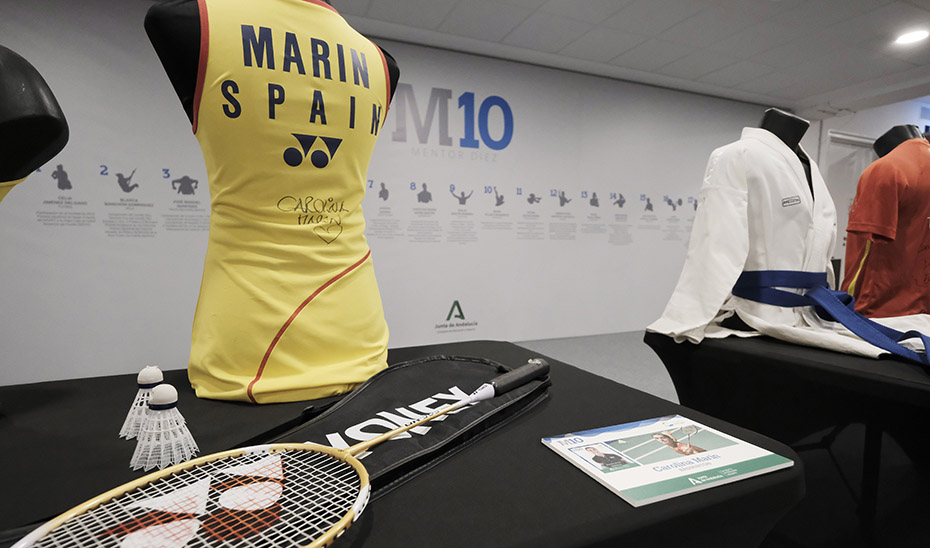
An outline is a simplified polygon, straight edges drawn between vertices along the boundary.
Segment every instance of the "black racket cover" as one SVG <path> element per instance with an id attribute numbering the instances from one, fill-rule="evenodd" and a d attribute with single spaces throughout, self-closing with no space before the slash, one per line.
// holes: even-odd
<path id="1" fill-rule="evenodd" d="M 484 358 L 452 356 L 432 356 L 393 365 L 373 377 L 315 418 L 273 439 L 269 443 L 308 441 L 330 446 L 346 447 L 427 414 L 470 393 L 479 386 L 523 364 L 504 365 Z M 376 446 L 362 461 L 370 476 L 374 499 L 419 473 L 477 441 L 484 435 L 502 427 L 546 398 L 549 379 L 545 377 L 530 382 L 502 395 L 465 408 L 439 421 L 430 422 L 426 428 L 421 427 Z"/>

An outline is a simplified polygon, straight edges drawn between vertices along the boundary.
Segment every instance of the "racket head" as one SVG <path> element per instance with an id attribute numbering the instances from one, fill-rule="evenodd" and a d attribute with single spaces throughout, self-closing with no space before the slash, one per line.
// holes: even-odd
<path id="1" fill-rule="evenodd" d="M 77 506 L 44 524 L 16 543 L 13 548 L 52 546 L 120 546 L 132 534 L 130 545 L 162 544 L 189 547 L 206 547 L 233 544 L 270 547 L 284 545 L 315 547 L 327 546 L 352 525 L 365 509 L 370 495 L 369 475 L 360 461 L 342 450 L 310 443 L 282 443 L 236 449 L 204 456 L 157 471 L 104 493 Z"/>

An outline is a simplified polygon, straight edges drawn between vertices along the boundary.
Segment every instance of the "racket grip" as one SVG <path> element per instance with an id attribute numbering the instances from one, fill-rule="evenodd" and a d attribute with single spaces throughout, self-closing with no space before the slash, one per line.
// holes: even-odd
<path id="1" fill-rule="evenodd" d="M 497 396 L 523 385 L 533 379 L 545 376 L 549 371 L 549 364 L 544 360 L 540 358 L 535 358 L 530 360 L 525 364 L 494 379 L 490 383 L 494 388 L 494 395 Z"/>

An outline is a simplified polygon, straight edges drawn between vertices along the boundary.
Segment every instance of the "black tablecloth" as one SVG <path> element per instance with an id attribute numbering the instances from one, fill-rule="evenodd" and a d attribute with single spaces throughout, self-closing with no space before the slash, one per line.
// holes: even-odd
<path id="1" fill-rule="evenodd" d="M 647 332 L 643 340 L 655 350 L 670 374 L 681 403 L 784 442 L 800 452 L 806 465 L 808 496 L 777 528 L 778 537 L 805 539 L 817 530 L 824 541 L 813 546 L 900 546 L 921 544 L 926 536 L 921 521 L 927 510 L 926 486 L 930 483 L 930 455 L 923 432 L 930 400 L 930 368 L 893 357 L 874 359 L 792 344 L 766 337 L 706 339 L 700 344 L 678 344 L 665 335 Z"/>
<path id="2" fill-rule="evenodd" d="M 778 519 L 803 498 L 804 482 L 800 462 L 795 467 L 634 509 L 541 444 L 541 437 L 678 413 L 798 461 L 796 454 L 784 444 L 551 359 L 550 398 L 524 415 L 372 502 L 358 525 L 339 541 L 344 545 L 372 547 L 423 546 L 609 546 L 639 542 L 649 546 L 687 541 L 688 546 L 757 546 Z M 2 467 L 9 477 L 3 490 L 0 530 L 21 527 L 62 511 L 98 493 L 140 475 L 127 468 L 134 444 L 116 436 L 135 391 L 134 375 L 0 387 L 0 438 L 3 442 Z M 272 436 L 306 418 L 305 407 L 316 402 L 254 406 L 194 399 L 180 372 L 170 372 L 165 376 L 180 389 L 179 405 L 205 453 Z M 390 364 L 436 354 L 483 357 L 516 366 L 537 355 L 514 344 L 492 341 L 477 341 L 391 350 Z M 617 367 L 623 367 L 623 356 L 618 356 Z"/>
<path id="3" fill-rule="evenodd" d="M 687 343 L 677 344 L 668 336 L 647 332 L 643 340 L 657 353 L 669 372 L 681 403 L 785 442 L 790 443 L 831 425 L 855 422 L 885 424 L 889 430 L 906 430 L 917 426 L 930 404 L 930 369 L 898 358 L 873 359 L 788 343 L 767 337 L 706 339 L 699 345 Z M 921 436 L 906 436 L 919 441 Z"/>
<path id="4" fill-rule="evenodd" d="M 0 387 L 0 468 L 4 473 L 0 511 L 0 531 L 46 520 L 104 491 L 143 476 L 147 472 L 131 470 L 129 465 L 137 441 L 121 439 L 118 435 L 137 390 L 136 374 L 99 377 Z M 164 371 L 165 381 L 178 389 L 178 408 L 185 417 L 202 455 L 257 442 L 296 424 L 315 402 L 302 402 L 256 406 L 251 404 L 200 399 L 196 397 L 187 379 L 186 370 Z"/>

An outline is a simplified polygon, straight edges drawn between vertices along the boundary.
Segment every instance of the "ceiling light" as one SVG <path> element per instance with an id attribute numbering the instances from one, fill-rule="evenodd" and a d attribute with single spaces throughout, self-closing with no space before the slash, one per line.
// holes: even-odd
<path id="1" fill-rule="evenodd" d="M 927 30 L 918 30 L 905 33 L 899 36 L 895 41 L 896 44 L 909 44 L 913 43 L 918 42 L 927 38 L 930 34 Z"/>

